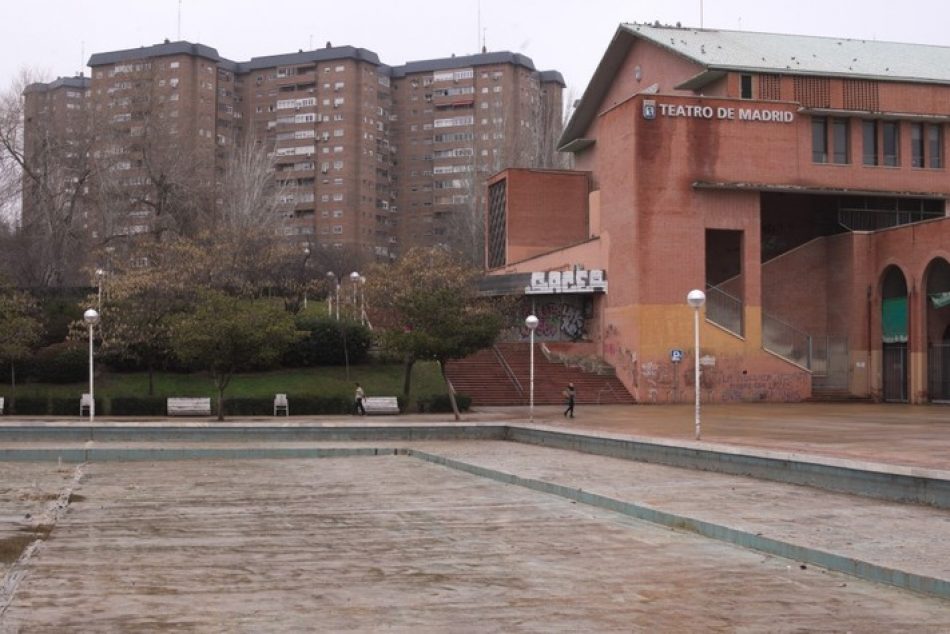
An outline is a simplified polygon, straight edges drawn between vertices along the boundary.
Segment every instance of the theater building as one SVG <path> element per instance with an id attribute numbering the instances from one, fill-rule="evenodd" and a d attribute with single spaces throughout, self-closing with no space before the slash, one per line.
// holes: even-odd
<path id="1" fill-rule="evenodd" d="M 950 225 L 945 208 L 950 189 L 947 167 L 947 125 L 950 120 L 950 48 L 871 41 L 621 24 L 559 141 L 561 150 L 575 155 L 575 172 L 508 169 L 489 179 L 486 231 L 487 290 L 525 295 L 524 311 L 577 315 L 572 334 L 550 327 L 546 333 L 604 357 L 639 402 L 690 401 L 694 390 L 693 313 L 685 299 L 694 287 L 707 292 L 701 320 L 701 388 L 704 401 L 797 401 L 815 397 L 861 397 L 887 401 L 920 403 L 950 400 Z M 594 271 L 601 285 L 589 283 Z"/>

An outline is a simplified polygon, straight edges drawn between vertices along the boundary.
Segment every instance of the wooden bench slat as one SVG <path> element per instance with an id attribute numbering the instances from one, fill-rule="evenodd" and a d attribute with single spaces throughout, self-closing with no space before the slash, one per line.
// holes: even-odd
<path id="1" fill-rule="evenodd" d="M 398 397 L 388 397 L 367 397 L 363 399 L 363 405 L 367 414 L 399 414 Z"/>
<path id="2" fill-rule="evenodd" d="M 169 416 L 178 415 L 211 415 L 211 399 L 208 397 L 169 397 L 167 400 L 167 413 Z"/>

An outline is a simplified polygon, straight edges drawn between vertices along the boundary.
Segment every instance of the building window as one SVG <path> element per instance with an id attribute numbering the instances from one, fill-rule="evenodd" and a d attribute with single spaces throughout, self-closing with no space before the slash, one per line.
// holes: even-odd
<path id="1" fill-rule="evenodd" d="M 924 124 L 920 123 L 910 123 L 911 140 L 911 166 L 917 168 L 922 168 L 925 164 L 925 151 Z"/>
<path id="2" fill-rule="evenodd" d="M 752 75 L 747 74 L 743 74 L 740 78 L 741 90 L 741 99 L 752 99 Z"/>
<path id="3" fill-rule="evenodd" d="M 943 163 L 942 157 L 943 153 L 943 140 L 942 125 L 938 124 L 929 124 L 926 126 L 927 134 L 927 167 L 934 168 L 943 168 Z"/>
<path id="4" fill-rule="evenodd" d="M 878 125 L 876 120 L 866 120 L 862 122 L 862 135 L 863 147 L 862 152 L 864 165 L 878 165 Z"/>
<path id="5" fill-rule="evenodd" d="M 900 166 L 899 146 L 900 146 L 899 122 L 893 121 L 886 121 L 882 123 L 882 137 L 883 165 L 888 166 Z"/>
<path id="6" fill-rule="evenodd" d="M 828 163 L 828 120 L 824 117 L 812 117 L 812 159 L 814 163 Z"/>
<path id="7" fill-rule="evenodd" d="M 840 164 L 850 164 L 850 121 L 846 119 L 837 118 L 832 120 L 833 161 L 833 163 Z"/>

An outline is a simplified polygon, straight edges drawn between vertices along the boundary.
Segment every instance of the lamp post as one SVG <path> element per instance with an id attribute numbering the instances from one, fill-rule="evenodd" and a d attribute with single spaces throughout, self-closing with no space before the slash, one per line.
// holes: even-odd
<path id="1" fill-rule="evenodd" d="M 303 275 L 304 279 L 302 281 L 304 287 L 303 294 L 303 307 L 305 311 L 307 308 L 308 297 L 307 296 L 307 284 L 308 282 L 306 273 L 307 263 L 311 253 L 309 246 L 305 246 L 303 249 L 304 256 L 303 265 Z"/>
<path id="2" fill-rule="evenodd" d="M 328 312 L 331 317 L 333 313 L 333 310 L 331 304 L 331 296 L 335 297 L 335 316 L 337 321 L 339 321 L 339 297 L 340 285 L 336 278 L 335 272 L 329 271 L 325 274 L 331 286 L 331 294 L 328 294 Z"/>
<path id="3" fill-rule="evenodd" d="M 366 314 L 365 307 L 365 296 L 364 292 L 366 280 L 366 277 L 361 275 L 360 278 L 360 317 L 361 325 L 366 325 L 368 321 Z"/>
<path id="4" fill-rule="evenodd" d="M 90 308 L 84 312 L 83 318 L 88 326 L 89 334 L 89 389 L 90 397 L 89 416 L 90 424 L 94 419 L 95 410 L 94 389 L 94 362 L 93 341 L 94 327 L 99 322 L 100 316 L 98 312 L 94 309 Z"/>
<path id="5" fill-rule="evenodd" d="M 700 326 L 699 313 L 706 300 L 706 295 L 702 290 L 694 289 L 689 292 L 687 296 L 687 302 L 694 310 L 694 370 L 695 392 L 695 439 L 699 440 L 701 436 L 700 403 L 700 341 L 699 330 Z"/>
<path id="6" fill-rule="evenodd" d="M 95 272 L 97 283 L 97 293 L 98 297 L 97 302 L 97 310 L 101 313 L 102 291 L 102 287 L 103 279 L 105 275 L 105 269 L 97 268 Z"/>
<path id="7" fill-rule="evenodd" d="M 534 334 L 539 322 L 538 318 L 532 314 L 525 319 L 525 326 L 529 329 L 530 337 L 529 390 L 529 411 L 530 421 L 533 422 L 534 408 Z"/>
<path id="8" fill-rule="evenodd" d="M 361 276 L 358 272 L 354 271 L 348 276 L 353 286 L 352 293 L 353 312 L 357 311 L 359 306 L 358 301 L 359 284 Z"/>

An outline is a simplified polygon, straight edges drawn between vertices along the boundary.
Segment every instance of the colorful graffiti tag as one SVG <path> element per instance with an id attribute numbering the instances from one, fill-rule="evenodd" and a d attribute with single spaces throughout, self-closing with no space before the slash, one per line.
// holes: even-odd
<path id="1" fill-rule="evenodd" d="M 535 303 L 535 314 L 540 321 L 535 331 L 535 339 L 539 341 L 575 341 L 587 338 L 586 327 L 587 323 L 582 301 L 574 297 Z M 519 322 L 511 327 L 508 334 L 505 338 L 509 340 L 525 341 L 530 338 L 530 332 L 524 325 L 523 321 L 525 316 L 530 313 L 530 304 L 522 306 L 521 310 L 524 314 L 519 318 Z"/>

